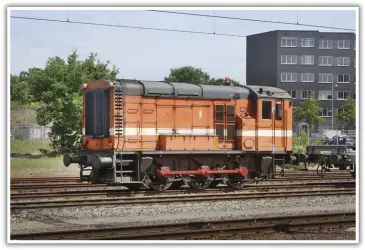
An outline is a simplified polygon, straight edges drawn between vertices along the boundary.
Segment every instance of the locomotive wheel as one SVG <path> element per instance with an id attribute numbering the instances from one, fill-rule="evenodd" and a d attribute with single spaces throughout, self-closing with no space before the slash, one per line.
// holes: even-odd
<path id="1" fill-rule="evenodd" d="M 321 176 L 322 177 L 324 176 L 327 168 L 327 160 L 323 158 L 321 160 L 320 158 L 317 169 L 317 174 Z"/>
<path id="2" fill-rule="evenodd" d="M 245 187 L 245 183 L 246 181 L 244 177 L 240 177 L 236 178 L 232 177 L 229 177 L 226 181 L 227 185 L 232 188 L 235 189 L 241 189 Z"/>
<path id="3" fill-rule="evenodd" d="M 235 175 L 229 174 L 231 175 L 223 174 L 222 177 L 224 183 L 229 187 L 235 189 L 240 189 L 244 188 L 247 181 L 249 180 L 244 177 L 239 175 Z"/>
<path id="4" fill-rule="evenodd" d="M 179 180 L 177 181 L 172 182 L 172 184 L 170 188 L 170 189 L 175 190 L 179 190 L 184 183 L 182 182 L 184 181 Z"/>
<path id="5" fill-rule="evenodd" d="M 129 190 L 133 191 L 137 191 L 141 190 L 142 184 L 136 183 L 133 183 L 129 184 L 124 184 Z"/>
<path id="6" fill-rule="evenodd" d="M 355 171 L 350 171 L 351 176 L 355 179 L 356 179 L 356 167 L 354 164 L 353 168 L 354 166 L 354 170 Z M 350 170 L 351 170 L 351 166 L 350 165 Z"/>
<path id="7" fill-rule="evenodd" d="M 356 179 L 356 173 L 354 172 L 350 172 L 351 176 L 355 179 Z"/>
<path id="8" fill-rule="evenodd" d="M 321 176 L 322 178 L 324 176 L 326 171 L 325 170 L 325 166 L 321 165 L 320 164 L 317 168 L 317 174 Z"/>
<path id="9" fill-rule="evenodd" d="M 340 170 L 346 170 L 347 168 L 347 166 L 343 164 L 337 164 L 334 166 Z"/>
<path id="10" fill-rule="evenodd" d="M 187 179 L 189 180 L 188 185 L 192 188 L 198 190 L 204 190 L 208 188 L 211 185 L 212 181 L 210 177 L 198 176 L 192 175 L 194 176 L 188 176 Z"/>
<path id="11" fill-rule="evenodd" d="M 156 176 L 152 176 L 148 174 L 146 179 L 148 187 L 156 191 L 161 192 L 162 192 L 170 188 L 173 184 L 174 176 L 170 176 L 167 178 Z"/>
<path id="12" fill-rule="evenodd" d="M 208 187 L 212 188 L 216 188 L 219 183 L 220 185 L 221 181 L 219 180 L 212 180 L 210 186 Z"/>
<path id="13" fill-rule="evenodd" d="M 97 184 L 101 183 L 99 179 L 99 170 L 94 168 L 93 168 L 90 173 L 89 180 L 92 184 Z"/>

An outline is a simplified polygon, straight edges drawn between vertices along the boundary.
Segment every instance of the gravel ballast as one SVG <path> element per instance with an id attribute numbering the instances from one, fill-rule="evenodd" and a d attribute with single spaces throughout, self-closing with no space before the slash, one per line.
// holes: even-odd
<path id="1" fill-rule="evenodd" d="M 204 221 L 230 219 L 275 216 L 296 215 L 344 211 L 351 212 L 356 210 L 356 204 L 355 195 L 350 195 L 346 196 L 305 197 L 297 198 L 262 199 L 256 200 L 189 203 L 158 204 L 148 205 L 134 205 L 91 207 L 53 208 L 16 211 L 11 214 L 11 233 L 32 232 L 53 230 L 79 229 L 93 227 L 124 226 L 145 225 L 143 224 L 177 223 L 200 220 Z"/>

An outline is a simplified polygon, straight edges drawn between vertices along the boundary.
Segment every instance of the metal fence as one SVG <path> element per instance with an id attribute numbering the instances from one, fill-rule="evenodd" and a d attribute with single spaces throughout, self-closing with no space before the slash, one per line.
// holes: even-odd
<path id="1" fill-rule="evenodd" d="M 11 139 L 32 140 L 47 140 L 49 139 L 49 135 L 47 134 L 51 132 L 51 127 L 47 126 L 12 126 L 11 129 Z"/>
<path id="2" fill-rule="evenodd" d="M 356 130 L 325 130 L 314 132 L 308 133 L 308 131 L 302 130 L 293 130 L 293 135 L 296 139 L 293 144 L 300 145 L 303 143 L 306 144 L 319 144 L 340 145 L 344 144 L 346 141 L 346 145 L 356 145 Z M 302 132 L 305 132 L 308 136 L 303 137 L 304 133 Z"/>
<path id="3" fill-rule="evenodd" d="M 343 136 L 356 137 L 356 130 L 333 130 L 329 129 L 323 130 L 316 130 L 312 132 L 306 131 L 308 130 L 298 129 L 293 129 L 293 134 L 299 136 L 304 132 L 310 135 L 316 136 L 320 137 L 321 135 L 331 138 L 335 136 Z"/>

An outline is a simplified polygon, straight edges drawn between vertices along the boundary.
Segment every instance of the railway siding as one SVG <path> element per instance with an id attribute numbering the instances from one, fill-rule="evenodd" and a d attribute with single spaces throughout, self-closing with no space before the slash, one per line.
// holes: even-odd
<path id="1" fill-rule="evenodd" d="M 114 227 L 94 228 L 74 230 L 65 230 L 49 232 L 14 234 L 10 238 L 19 240 L 34 239 L 69 239 L 103 239 L 146 240 L 169 239 L 179 240 L 190 239 L 203 239 L 210 238 L 214 235 L 223 236 L 242 234 L 270 233 L 279 231 L 288 233 L 289 232 L 293 233 L 299 230 L 302 231 L 306 229 L 321 228 L 335 228 L 355 225 L 356 214 L 353 212 L 339 212 L 335 213 L 330 213 L 306 215 L 299 215 L 268 217 L 261 217 L 241 219 L 201 221 L 191 221 L 187 223 L 179 223 L 136 226 L 122 227 Z"/>

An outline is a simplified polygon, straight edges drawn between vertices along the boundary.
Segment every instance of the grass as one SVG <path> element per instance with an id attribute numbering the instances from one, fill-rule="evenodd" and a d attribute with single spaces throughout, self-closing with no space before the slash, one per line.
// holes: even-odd
<path id="1" fill-rule="evenodd" d="M 49 149 L 50 147 L 49 148 L 50 141 L 48 140 L 11 140 L 11 153 L 23 153 L 40 154 L 39 149 Z"/>
<path id="2" fill-rule="evenodd" d="M 24 176 L 49 176 L 53 175 L 66 176 L 79 176 L 79 169 L 75 163 L 66 168 L 63 164 L 63 156 L 58 157 L 45 157 L 32 159 L 26 158 L 11 158 L 10 163 L 10 173 L 11 177 Z"/>
<path id="3" fill-rule="evenodd" d="M 57 157 L 26 158 L 10 158 L 10 173 L 11 177 L 22 176 L 51 176 L 55 175 L 64 176 L 79 176 L 79 169 L 75 163 L 66 168 L 63 164 L 63 156 L 59 156 Z M 40 154 L 39 149 L 49 149 L 50 140 L 11 140 L 11 153 L 23 153 Z"/>

